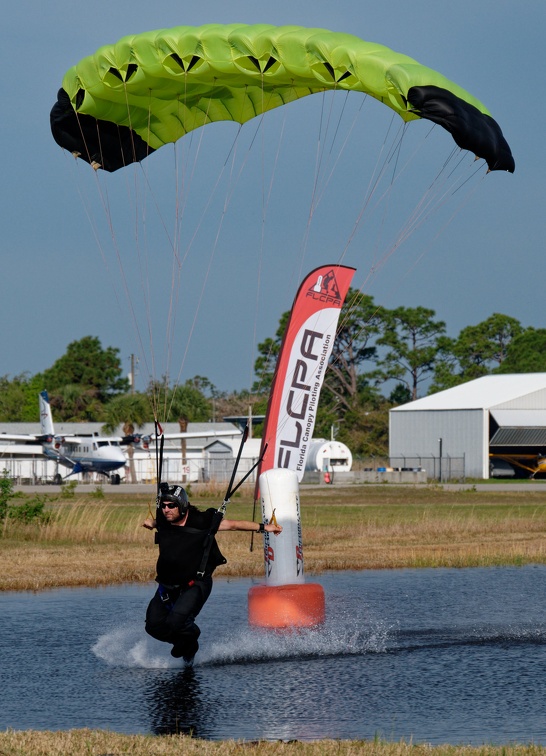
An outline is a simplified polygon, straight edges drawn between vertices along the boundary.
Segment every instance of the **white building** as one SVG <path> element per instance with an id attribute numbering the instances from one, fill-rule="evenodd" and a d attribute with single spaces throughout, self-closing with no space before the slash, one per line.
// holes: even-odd
<path id="1" fill-rule="evenodd" d="M 541 457 L 546 453 L 546 373 L 489 375 L 395 408 L 390 411 L 389 426 L 389 453 L 391 465 L 399 467 L 425 467 L 436 458 L 445 470 L 452 459 L 463 460 L 465 477 L 487 478 L 504 464 L 508 468 L 529 475 L 539 470 Z M 431 469 L 426 471 L 433 477 Z"/>

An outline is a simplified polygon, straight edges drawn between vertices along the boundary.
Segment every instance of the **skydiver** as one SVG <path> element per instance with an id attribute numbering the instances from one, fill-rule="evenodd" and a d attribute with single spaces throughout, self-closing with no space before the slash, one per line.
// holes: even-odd
<path id="1" fill-rule="evenodd" d="M 227 562 L 213 536 L 203 575 L 198 576 L 205 551 L 207 538 L 216 509 L 212 507 L 203 512 L 190 503 L 184 487 L 162 483 L 159 497 L 156 518 L 149 517 L 142 525 L 148 529 L 156 529 L 155 540 L 159 547 L 159 555 L 156 566 L 158 589 L 147 607 L 145 627 L 147 633 L 158 640 L 173 644 L 171 655 L 176 658 L 182 657 L 186 663 L 191 664 L 199 647 L 198 640 L 201 630 L 194 621 L 210 595 L 213 583 L 212 575 L 216 567 Z M 222 518 L 218 530 L 269 532 L 278 535 L 283 528 L 275 522 L 266 524 L 249 521 L 239 521 Z"/>

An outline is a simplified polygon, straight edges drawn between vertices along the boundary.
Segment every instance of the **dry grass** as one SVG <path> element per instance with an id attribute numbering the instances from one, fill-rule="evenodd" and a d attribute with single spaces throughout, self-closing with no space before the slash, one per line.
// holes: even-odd
<path id="1" fill-rule="evenodd" d="M 361 485 L 348 487 L 319 487 L 301 490 L 301 504 L 305 567 L 308 575 L 328 570 L 417 567 L 448 567 L 514 565 L 546 562 L 546 496 L 539 492 L 479 492 L 472 490 L 453 492 L 434 487 L 422 488 Z M 88 586 L 153 580 L 156 555 L 153 534 L 140 526 L 148 511 L 149 498 L 117 493 L 102 502 L 85 495 L 73 502 L 60 500 L 49 504 L 53 518 L 45 525 L 22 525 L 9 521 L 4 528 L 0 553 L 0 590 L 37 590 L 59 586 Z M 216 573 L 225 576 L 260 576 L 263 572 L 262 540 L 254 537 L 254 549 L 251 553 L 249 533 L 219 533 L 218 540 L 229 562 Z M 228 508 L 228 518 L 252 519 L 252 494 L 248 492 L 233 499 Z M 200 507 L 217 506 L 222 497 L 215 492 L 206 491 L 191 498 Z"/>
<path id="2" fill-rule="evenodd" d="M 538 746 L 508 746 L 498 747 L 486 745 L 481 747 L 415 745 L 403 742 L 387 743 L 376 741 L 357 741 L 277 742 L 263 741 L 247 743 L 232 741 L 219 742 L 198 740 L 182 735 L 165 736 L 125 735 L 93 730 L 73 730 L 65 732 L 8 731 L 0 734 L 0 755 L 5 756 L 95 756 L 116 756 L 124 753 L 133 756 L 206 756 L 325 756 L 445 756 L 540 756 L 546 753 L 546 749 Z"/>

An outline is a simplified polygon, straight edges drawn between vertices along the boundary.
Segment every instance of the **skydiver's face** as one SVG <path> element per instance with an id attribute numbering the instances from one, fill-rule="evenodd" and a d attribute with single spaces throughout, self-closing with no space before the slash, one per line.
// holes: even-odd
<path id="1" fill-rule="evenodd" d="M 178 507 L 178 506 L 170 502 L 162 502 L 161 507 L 162 511 L 165 518 L 168 522 L 174 525 L 183 525 L 186 519 L 187 510 L 182 517 Z"/>

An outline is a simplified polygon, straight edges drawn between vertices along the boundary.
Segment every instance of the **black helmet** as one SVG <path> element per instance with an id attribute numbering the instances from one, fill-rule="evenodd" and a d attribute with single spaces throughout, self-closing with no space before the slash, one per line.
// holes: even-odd
<path id="1" fill-rule="evenodd" d="M 164 502 L 171 502 L 177 505 L 179 510 L 180 516 L 183 517 L 186 513 L 190 504 L 186 490 L 182 487 L 178 485 L 169 486 L 169 483 L 161 483 L 160 490 L 159 503 Z"/>

